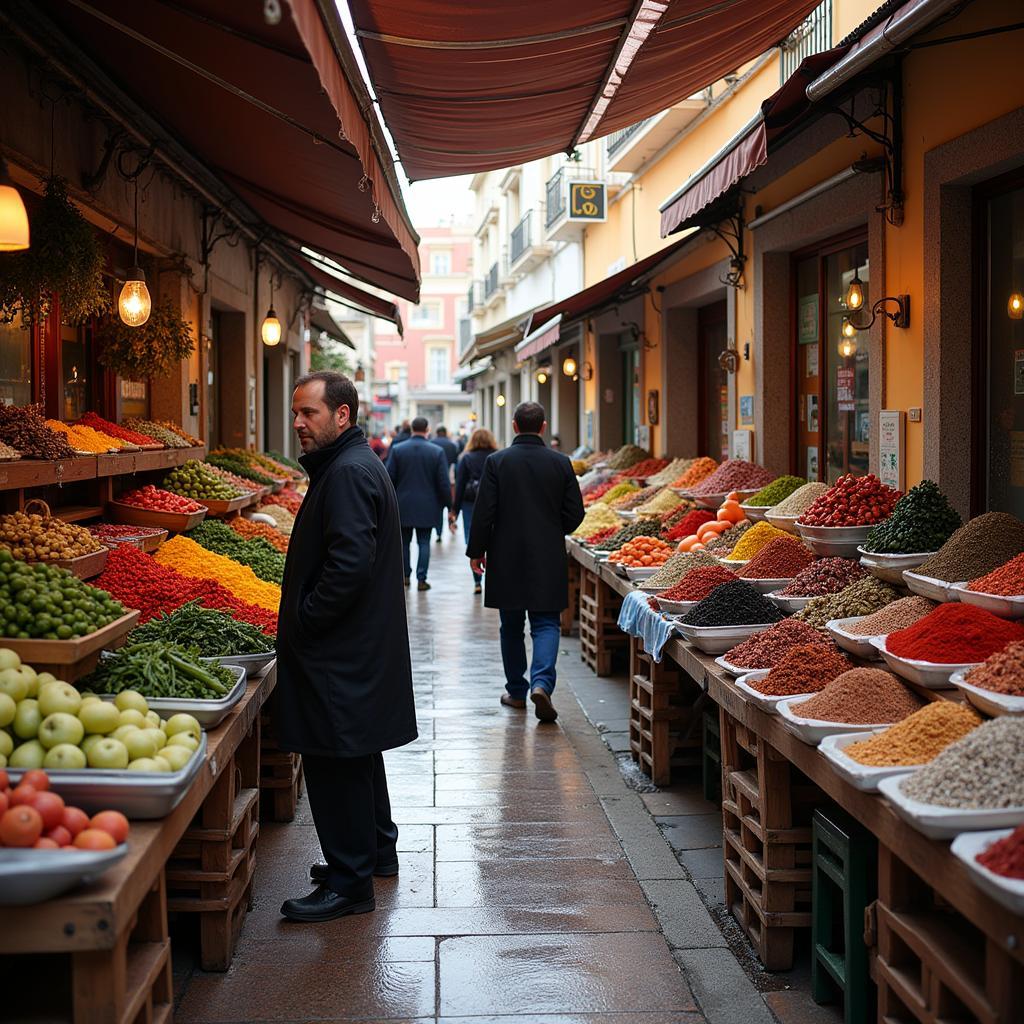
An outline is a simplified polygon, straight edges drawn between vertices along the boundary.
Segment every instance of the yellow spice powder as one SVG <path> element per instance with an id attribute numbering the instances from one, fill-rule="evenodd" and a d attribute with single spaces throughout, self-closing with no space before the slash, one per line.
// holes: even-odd
<path id="1" fill-rule="evenodd" d="M 153 556 L 161 564 L 169 566 L 190 577 L 213 580 L 220 583 L 240 599 L 274 612 L 279 608 L 281 591 L 277 585 L 259 579 L 248 566 L 244 566 L 225 556 L 208 551 L 192 540 L 179 535 L 164 543 Z"/>
<path id="2" fill-rule="evenodd" d="M 786 532 L 778 529 L 766 522 L 758 522 L 747 531 L 739 540 L 729 555 L 726 561 L 743 561 L 751 559 L 763 548 L 775 538 L 789 536 Z"/>
<path id="3" fill-rule="evenodd" d="M 662 514 L 673 510 L 682 502 L 682 498 L 666 487 L 650 500 L 636 508 L 639 514 L 651 513 Z"/>
<path id="4" fill-rule="evenodd" d="M 938 700 L 929 703 L 916 712 L 877 735 L 846 747 L 844 753 L 855 761 L 866 765 L 879 767 L 923 764 L 932 760 L 948 746 L 961 738 L 981 724 L 981 717 L 969 707 L 946 700 Z"/>

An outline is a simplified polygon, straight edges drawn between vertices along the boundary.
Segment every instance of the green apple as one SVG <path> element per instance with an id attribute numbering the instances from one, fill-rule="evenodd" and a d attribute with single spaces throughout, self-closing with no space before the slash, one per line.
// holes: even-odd
<path id="1" fill-rule="evenodd" d="M 8 669 L 17 669 L 21 664 L 20 656 L 15 652 L 7 648 L 0 648 L 0 671 Z"/>
<path id="2" fill-rule="evenodd" d="M 80 709 L 82 702 L 81 696 L 75 688 L 66 682 L 54 681 L 41 687 L 38 699 L 41 714 L 45 717 L 60 712 L 76 715 Z"/>
<path id="3" fill-rule="evenodd" d="M 148 704 L 144 696 L 133 690 L 124 690 L 115 696 L 115 703 L 120 711 L 133 710 L 137 710 L 144 716 L 149 709 Z"/>
<path id="4" fill-rule="evenodd" d="M 136 729 L 124 738 L 123 741 L 128 752 L 130 760 L 147 759 L 154 757 L 158 748 L 154 740 L 147 734 L 147 730 Z"/>
<path id="5" fill-rule="evenodd" d="M 0 729 L 0 754 L 9 757 L 13 750 L 14 744 L 12 737 L 6 730 Z"/>
<path id="6" fill-rule="evenodd" d="M 162 770 L 156 760 L 153 758 L 144 757 L 133 760 L 128 763 L 127 769 L 131 771 L 150 772 L 157 772 Z"/>
<path id="7" fill-rule="evenodd" d="M 146 711 L 146 718 L 150 725 L 155 728 L 160 728 L 162 720 L 157 712 L 153 710 Z"/>
<path id="8" fill-rule="evenodd" d="M 87 734 L 104 734 L 111 733 L 120 726 L 120 713 L 113 703 L 95 699 L 83 702 L 78 715 L 84 727 Z"/>
<path id="9" fill-rule="evenodd" d="M 166 731 L 169 738 L 181 733 L 191 733 L 198 742 L 201 735 L 201 727 L 198 721 L 191 715 L 184 713 L 179 713 L 172 716 L 167 722 Z"/>
<path id="10" fill-rule="evenodd" d="M 96 702 L 102 700 L 98 695 L 91 693 L 81 693 L 83 706 L 84 704 Z"/>
<path id="11" fill-rule="evenodd" d="M 38 697 L 39 685 L 38 677 L 34 670 L 28 665 L 22 664 L 17 671 L 21 674 L 27 685 L 27 695 L 30 697 Z"/>
<path id="12" fill-rule="evenodd" d="M 26 698 L 19 702 L 13 724 L 13 730 L 16 736 L 24 740 L 29 740 L 36 737 L 42 721 L 42 716 L 36 699 Z"/>
<path id="13" fill-rule="evenodd" d="M 7 693 L 0 693 L 0 727 L 6 726 L 13 722 L 17 709 L 17 705 L 13 698 Z"/>
<path id="14" fill-rule="evenodd" d="M 84 726 L 77 716 L 64 712 L 57 712 L 47 716 L 39 726 L 38 737 L 43 746 L 50 749 L 60 744 L 70 744 L 77 747 L 81 742 L 85 734 Z"/>
<path id="15" fill-rule="evenodd" d="M 28 695 L 28 680 L 15 668 L 0 669 L 0 693 L 5 693 L 16 702 L 24 700 Z"/>
<path id="16" fill-rule="evenodd" d="M 105 737 L 90 748 L 88 755 L 88 765 L 92 768 L 123 769 L 127 767 L 129 761 L 128 752 L 123 742 L 109 737 Z"/>
<path id="17" fill-rule="evenodd" d="M 6 756 L 0 753 L 0 768 L 6 768 L 8 765 L 8 761 Z"/>
<path id="18" fill-rule="evenodd" d="M 119 716 L 119 721 L 120 725 L 132 725 L 140 729 L 149 726 L 144 713 L 136 709 L 125 709 L 120 711 Z"/>
<path id="19" fill-rule="evenodd" d="M 199 741 L 190 733 L 182 732 L 168 738 L 166 746 L 161 751 L 165 751 L 170 748 L 176 746 L 186 749 L 191 753 L 196 751 L 199 746 Z"/>
<path id="20" fill-rule="evenodd" d="M 181 770 L 192 758 L 193 752 L 184 746 L 178 745 L 168 745 L 161 750 L 158 759 L 163 760 L 170 765 L 170 769 L 175 772 Z"/>
<path id="21" fill-rule="evenodd" d="M 135 731 L 139 731 L 139 727 L 133 724 L 126 725 L 120 725 L 109 734 L 114 738 L 123 742 L 126 736 Z"/>
<path id="22" fill-rule="evenodd" d="M 85 752 L 77 746 L 67 743 L 61 743 L 49 749 L 44 757 L 43 768 L 48 769 L 55 769 L 78 770 L 85 769 L 87 765 L 87 757 Z"/>
<path id="23" fill-rule="evenodd" d="M 160 728 L 147 728 L 139 731 L 151 738 L 156 745 L 157 750 L 163 749 L 167 742 L 167 737 Z"/>
<path id="24" fill-rule="evenodd" d="M 9 768 L 32 769 L 41 768 L 45 758 L 46 750 L 38 740 L 32 739 L 15 748 L 8 760 Z"/>
<path id="25" fill-rule="evenodd" d="M 93 746 L 94 746 L 106 737 L 102 734 L 91 734 L 86 736 L 80 745 L 80 749 L 88 756 Z"/>
<path id="26" fill-rule="evenodd" d="M 60 680 L 51 673 L 47 672 L 42 672 L 37 674 L 37 678 L 40 689 L 41 689 L 49 683 L 54 682 L 65 682 Z"/>
<path id="27" fill-rule="evenodd" d="M 161 755 L 158 755 L 153 758 L 154 763 L 158 765 L 158 770 L 162 772 L 171 772 L 172 770 L 171 764 Z"/>

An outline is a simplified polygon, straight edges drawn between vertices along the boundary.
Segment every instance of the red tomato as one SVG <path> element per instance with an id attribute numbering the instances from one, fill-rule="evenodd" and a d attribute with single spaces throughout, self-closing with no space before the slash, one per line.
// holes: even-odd
<path id="1" fill-rule="evenodd" d="M 95 850 L 102 850 L 113 849 L 116 845 L 114 838 L 107 832 L 97 829 L 87 828 L 79 832 L 74 841 L 74 846 L 80 849 Z"/>
<path id="2" fill-rule="evenodd" d="M 9 798 L 6 791 L 0 789 L 0 817 L 6 812 L 9 807 Z"/>
<path id="3" fill-rule="evenodd" d="M 94 815 L 90 823 L 90 828 L 108 832 L 117 844 L 124 842 L 127 838 L 129 830 L 129 822 L 123 813 L 113 810 L 107 810 Z"/>
<path id="4" fill-rule="evenodd" d="M 41 769 L 33 769 L 26 772 L 21 780 L 21 784 L 27 784 L 34 787 L 38 791 L 50 790 L 50 781 L 46 772 Z"/>
<path id="5" fill-rule="evenodd" d="M 70 845 L 72 841 L 72 836 L 69 830 L 62 825 L 59 825 L 48 832 L 45 837 L 54 841 L 58 846 L 62 847 Z"/>
<path id="6" fill-rule="evenodd" d="M 0 790 L 6 790 L 10 788 L 9 779 L 8 774 L 6 770 L 0 770 Z"/>
<path id="7" fill-rule="evenodd" d="M 59 844 L 53 840 L 43 836 L 36 840 L 32 847 L 39 849 L 45 848 L 54 849 L 59 849 Z"/>
<path id="8" fill-rule="evenodd" d="M 42 818 L 34 808 L 22 805 L 10 808 L 0 819 L 0 844 L 10 847 L 29 847 L 33 846 L 42 833 L 43 825 Z"/>
<path id="9" fill-rule="evenodd" d="M 44 831 L 49 832 L 61 824 L 65 807 L 64 800 L 56 793 L 49 791 L 44 791 L 37 794 L 30 803 L 41 815 L 44 825 Z"/>
<path id="10" fill-rule="evenodd" d="M 89 819 L 85 812 L 78 808 L 74 807 L 65 807 L 61 825 L 74 837 L 83 830 L 87 828 L 89 824 Z"/>
<path id="11" fill-rule="evenodd" d="M 30 804 L 37 794 L 38 790 L 30 784 L 23 781 L 12 791 L 9 802 L 12 807 L 21 805 Z"/>

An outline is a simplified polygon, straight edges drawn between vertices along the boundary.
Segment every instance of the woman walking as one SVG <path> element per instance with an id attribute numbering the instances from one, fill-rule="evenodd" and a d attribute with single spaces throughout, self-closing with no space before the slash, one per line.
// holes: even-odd
<path id="1" fill-rule="evenodd" d="M 450 523 L 453 527 L 461 510 L 462 515 L 464 538 L 468 543 L 474 506 L 477 498 L 480 480 L 483 474 L 484 463 L 489 455 L 499 448 L 492 432 L 481 427 L 473 432 L 464 452 L 459 458 L 456 469 L 456 484 L 454 504 L 449 514 Z M 482 576 L 474 571 L 474 594 L 482 594 Z"/>

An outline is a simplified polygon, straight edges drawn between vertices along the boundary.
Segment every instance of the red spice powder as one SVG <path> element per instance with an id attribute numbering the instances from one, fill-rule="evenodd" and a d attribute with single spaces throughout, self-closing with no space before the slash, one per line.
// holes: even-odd
<path id="1" fill-rule="evenodd" d="M 792 648 L 770 672 L 766 677 L 750 682 L 752 687 L 767 695 L 781 696 L 820 692 L 830 681 L 852 668 L 851 663 L 839 653 L 820 644 L 811 644 Z"/>
<path id="2" fill-rule="evenodd" d="M 900 657 L 940 664 L 981 662 L 1011 642 L 1024 639 L 1024 625 L 1002 619 L 983 609 L 962 603 L 944 603 L 908 628 L 889 634 L 886 642 L 888 650 Z"/>
<path id="3" fill-rule="evenodd" d="M 715 516 L 711 511 L 703 509 L 695 509 L 690 512 L 678 522 L 674 524 L 665 535 L 666 541 L 680 540 L 695 533 L 700 526 L 707 522 L 714 520 Z"/>
<path id="4" fill-rule="evenodd" d="M 735 573 L 721 566 L 706 566 L 691 570 L 683 579 L 668 590 L 661 593 L 657 596 L 673 601 L 701 601 L 720 585 L 738 580 Z"/>
<path id="5" fill-rule="evenodd" d="M 814 560 L 814 555 L 806 546 L 794 539 L 787 537 L 777 537 L 758 552 L 742 570 L 742 578 L 771 580 L 793 578 Z"/>
<path id="6" fill-rule="evenodd" d="M 1004 596 L 1024 596 L 1024 554 L 1019 554 L 998 568 L 984 576 L 970 582 L 967 589 L 971 591 Z"/>
<path id="7" fill-rule="evenodd" d="M 976 856 L 976 861 L 994 873 L 1009 878 L 1024 879 L 1024 825 L 1017 827 L 1011 834 L 997 841 Z"/>
<path id="8" fill-rule="evenodd" d="M 750 670 L 771 668 L 779 663 L 788 651 L 795 647 L 810 644 L 816 644 L 832 648 L 834 643 L 813 627 L 793 618 L 786 618 L 770 629 L 754 635 L 729 650 L 723 657 L 732 665 Z"/>

